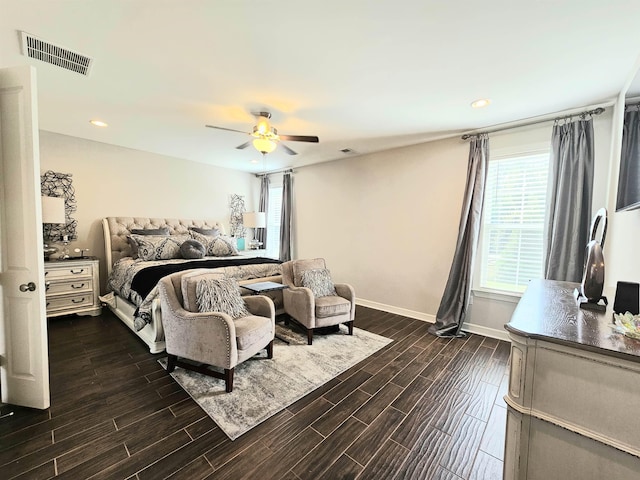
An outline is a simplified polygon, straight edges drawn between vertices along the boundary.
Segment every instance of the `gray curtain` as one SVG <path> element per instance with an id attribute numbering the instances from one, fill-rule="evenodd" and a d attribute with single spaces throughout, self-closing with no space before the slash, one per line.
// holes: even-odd
<path id="1" fill-rule="evenodd" d="M 287 172 L 283 176 L 283 187 L 282 198 L 281 219 L 280 242 L 280 252 L 279 259 L 284 262 L 291 260 L 291 221 L 292 199 L 292 185 L 291 174 Z"/>
<path id="2" fill-rule="evenodd" d="M 469 301 L 473 264 L 479 236 L 481 216 L 488 167 L 489 147 L 489 137 L 485 134 L 471 138 L 468 166 L 468 172 L 464 196 L 456 248 L 446 287 L 436 317 L 436 323 L 429 328 L 429 332 L 435 335 L 447 337 L 458 336 L 465 336 L 459 331 L 466 317 Z"/>
<path id="3" fill-rule="evenodd" d="M 621 210 L 633 208 L 637 208 L 640 197 L 640 104 L 636 104 L 627 106 L 624 116 L 622 146 L 616 210 Z"/>
<path id="4" fill-rule="evenodd" d="M 548 197 L 548 221 L 545 242 L 545 279 L 580 282 L 583 274 L 585 250 L 588 242 L 591 217 L 594 168 L 594 151 L 592 118 L 554 124 L 551 142 L 552 146 L 550 176 Z"/>
<path id="5" fill-rule="evenodd" d="M 260 196 L 259 201 L 258 212 L 265 212 L 266 215 L 268 215 L 269 186 L 270 180 L 268 175 L 264 175 L 261 177 L 261 181 Z M 259 242 L 262 242 L 262 247 L 260 248 L 267 249 L 267 241 L 266 228 L 258 228 L 256 233 L 256 237 Z M 268 225 L 268 218 L 267 223 Z"/>

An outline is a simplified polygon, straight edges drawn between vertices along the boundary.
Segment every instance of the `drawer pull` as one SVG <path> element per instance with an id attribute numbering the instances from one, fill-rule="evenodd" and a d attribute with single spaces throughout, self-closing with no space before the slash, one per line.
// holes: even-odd
<path id="1" fill-rule="evenodd" d="M 73 274 L 80 274 L 84 272 L 84 269 L 82 269 L 76 270 L 72 269 L 69 271 Z"/>
<path id="2" fill-rule="evenodd" d="M 50 304 L 50 302 L 46 302 L 46 306 L 47 308 Z"/>
<path id="3" fill-rule="evenodd" d="M 71 284 L 71 288 L 76 289 L 80 289 L 84 287 L 86 285 L 83 283 L 79 285 Z"/>
<path id="4" fill-rule="evenodd" d="M 51 283 L 52 282 L 45 282 L 45 289 L 48 290 L 49 290 Z"/>
<path id="5" fill-rule="evenodd" d="M 84 296 L 83 298 L 79 299 L 80 300 L 72 299 L 71 298 L 72 303 L 76 304 L 83 303 L 85 300 Z"/>

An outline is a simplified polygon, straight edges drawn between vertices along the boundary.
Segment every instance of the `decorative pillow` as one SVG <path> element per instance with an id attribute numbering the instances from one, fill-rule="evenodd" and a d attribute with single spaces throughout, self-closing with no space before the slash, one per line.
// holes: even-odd
<path id="1" fill-rule="evenodd" d="M 168 259 L 181 258 L 180 251 L 180 245 L 190 238 L 185 235 L 155 236 L 145 236 L 132 234 L 128 238 L 137 244 L 138 253 L 138 257 L 143 260 L 164 260 Z"/>
<path id="2" fill-rule="evenodd" d="M 337 295 L 334 284 L 331 279 L 329 269 L 313 269 L 301 272 L 301 283 L 303 287 L 310 288 L 315 297 L 333 296 Z"/>
<path id="3" fill-rule="evenodd" d="M 201 268 L 199 269 L 187 270 L 181 277 L 181 288 L 183 304 L 184 309 L 191 312 L 198 312 L 196 289 L 198 282 L 204 279 L 220 279 L 226 276 L 220 272 L 214 272 L 210 269 L 205 269 Z"/>
<path id="4" fill-rule="evenodd" d="M 204 257 L 206 250 L 203 244 L 197 241 L 198 240 L 188 239 L 180 246 L 180 253 L 182 258 L 189 259 L 199 259 Z"/>
<path id="5" fill-rule="evenodd" d="M 250 315 L 241 296 L 240 289 L 236 281 L 227 277 L 219 279 L 203 279 L 198 282 L 196 288 L 196 300 L 199 312 L 220 312 L 228 314 L 235 320 Z"/>
<path id="6" fill-rule="evenodd" d="M 170 235 L 169 228 L 167 227 L 161 227 L 163 228 L 149 229 L 131 229 L 130 234 L 142 235 L 159 236 L 166 236 Z M 133 241 L 128 237 L 129 244 L 131 248 L 132 252 L 132 258 L 138 258 L 138 248 L 137 243 Z"/>
<path id="7" fill-rule="evenodd" d="M 189 230 L 203 235 L 215 237 L 221 235 L 220 229 L 216 228 L 208 229 L 196 227 L 189 227 Z"/>
<path id="8" fill-rule="evenodd" d="M 206 251 L 205 255 L 210 256 L 222 257 L 223 256 L 233 256 L 239 254 L 235 240 L 230 237 L 223 235 L 219 235 L 214 237 L 203 235 L 192 230 L 190 230 L 190 236 L 205 246 Z"/>
<path id="9" fill-rule="evenodd" d="M 292 269 L 294 285 L 299 287 L 302 286 L 301 277 L 302 272 L 309 270 L 324 269 L 326 268 L 325 260 L 322 258 L 317 258 L 313 259 L 298 259 L 293 262 Z"/>

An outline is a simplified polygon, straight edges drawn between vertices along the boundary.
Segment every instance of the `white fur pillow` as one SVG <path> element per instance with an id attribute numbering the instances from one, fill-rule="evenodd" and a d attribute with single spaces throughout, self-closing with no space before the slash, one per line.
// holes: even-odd
<path id="1" fill-rule="evenodd" d="M 234 319 L 245 317 L 250 315 L 247 309 L 244 301 L 241 297 L 240 289 L 236 281 L 227 277 L 217 279 L 211 278 L 199 280 L 196 287 L 196 300 L 199 312 L 219 312 L 226 313 Z"/>
<path id="2" fill-rule="evenodd" d="M 332 280 L 328 269 L 312 269 L 301 272 L 301 283 L 303 287 L 310 288 L 315 297 L 333 296 L 337 295 L 334 284 Z"/>

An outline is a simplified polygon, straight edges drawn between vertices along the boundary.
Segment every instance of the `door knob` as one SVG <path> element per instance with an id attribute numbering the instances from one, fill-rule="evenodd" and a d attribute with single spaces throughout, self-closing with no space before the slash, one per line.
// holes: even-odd
<path id="1" fill-rule="evenodd" d="M 30 282 L 27 284 L 21 284 L 19 288 L 21 292 L 34 291 L 36 290 L 36 286 L 34 282 Z"/>

